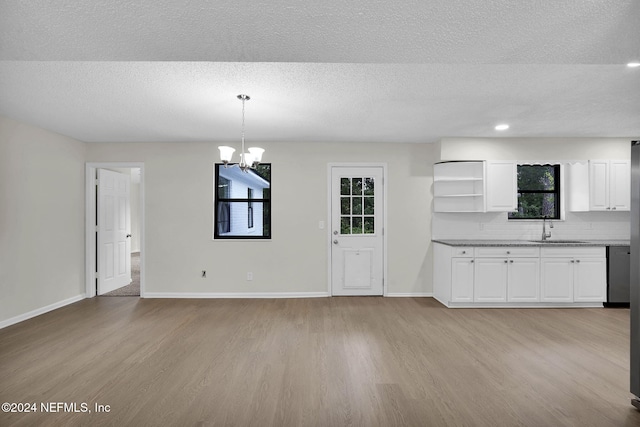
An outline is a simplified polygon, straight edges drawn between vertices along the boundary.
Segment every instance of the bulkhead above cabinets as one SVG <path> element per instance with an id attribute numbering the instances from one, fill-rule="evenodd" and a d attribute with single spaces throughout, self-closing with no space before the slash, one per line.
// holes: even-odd
<path id="1" fill-rule="evenodd" d="M 515 161 L 451 161 L 434 164 L 434 182 L 433 186 L 434 202 L 434 212 L 509 212 L 517 209 L 517 166 Z"/>

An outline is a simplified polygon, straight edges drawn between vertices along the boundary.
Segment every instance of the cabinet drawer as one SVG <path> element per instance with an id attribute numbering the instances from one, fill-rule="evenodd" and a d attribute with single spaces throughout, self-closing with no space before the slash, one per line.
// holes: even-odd
<path id="1" fill-rule="evenodd" d="M 606 255 L 606 250 L 604 246 L 602 247 L 547 247 L 541 248 L 541 257 L 566 257 L 570 258 L 583 257 L 604 258 Z"/>
<path id="2" fill-rule="evenodd" d="M 474 252 L 474 248 L 472 247 L 454 247 L 452 251 L 452 257 L 469 257 L 469 258 L 473 257 Z"/>
<path id="3" fill-rule="evenodd" d="M 538 257 L 540 254 L 540 248 L 536 247 L 475 247 L 475 256 L 478 257 Z"/>

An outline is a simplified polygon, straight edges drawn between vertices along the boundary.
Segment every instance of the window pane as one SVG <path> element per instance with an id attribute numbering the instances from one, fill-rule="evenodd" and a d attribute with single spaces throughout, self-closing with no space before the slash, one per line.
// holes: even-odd
<path id="1" fill-rule="evenodd" d="M 364 178 L 363 189 L 365 195 L 374 195 L 374 178 Z"/>
<path id="2" fill-rule="evenodd" d="M 373 234 L 375 229 L 374 224 L 374 217 L 365 217 L 364 220 L 364 233 L 367 234 Z"/>
<path id="3" fill-rule="evenodd" d="M 351 193 L 351 186 L 350 179 L 348 178 L 341 178 L 341 187 L 340 194 L 343 195 L 350 195 Z"/>
<path id="4" fill-rule="evenodd" d="M 355 195 L 361 195 L 362 193 L 362 178 L 353 178 L 352 185 L 352 194 Z"/>
<path id="5" fill-rule="evenodd" d="M 556 178 L 555 175 L 555 167 L 551 165 L 522 165 L 518 167 L 518 190 L 554 190 Z"/>
<path id="6" fill-rule="evenodd" d="M 350 213 L 350 201 L 351 203 L 350 197 L 341 197 L 341 214 L 344 215 L 349 215 Z"/>
<path id="7" fill-rule="evenodd" d="M 352 234 L 363 234 L 362 227 L 362 218 L 360 217 L 353 217 L 352 220 Z"/>
<path id="8" fill-rule="evenodd" d="M 556 195 L 553 193 L 518 193 L 518 211 L 513 213 L 509 213 L 509 218 L 536 218 L 540 219 L 545 217 L 554 218 L 556 217 Z"/>
<path id="9" fill-rule="evenodd" d="M 341 217 L 341 229 L 340 233 L 343 234 L 351 234 L 350 219 L 350 217 Z"/>
<path id="10" fill-rule="evenodd" d="M 372 215 L 375 213 L 374 210 L 374 197 L 365 197 L 364 200 L 364 214 L 367 215 Z"/>
<path id="11" fill-rule="evenodd" d="M 269 237 L 269 216 L 264 214 L 269 212 L 269 202 L 257 201 L 253 200 L 250 205 L 246 202 L 226 201 L 228 202 L 218 202 L 218 208 L 216 217 L 217 223 L 217 235 L 220 237 L 227 237 L 240 236 L 261 238 L 260 237 Z"/>
<path id="12" fill-rule="evenodd" d="M 214 182 L 217 186 L 214 193 L 214 238 L 270 238 L 271 210 L 270 201 L 271 189 L 270 185 L 271 171 L 271 164 L 265 163 L 244 173 L 236 166 L 226 168 L 219 164 L 215 164 L 215 173 Z"/>
<path id="13" fill-rule="evenodd" d="M 362 213 L 362 197 L 353 197 L 352 201 L 353 205 L 352 214 L 357 215 L 361 215 Z"/>

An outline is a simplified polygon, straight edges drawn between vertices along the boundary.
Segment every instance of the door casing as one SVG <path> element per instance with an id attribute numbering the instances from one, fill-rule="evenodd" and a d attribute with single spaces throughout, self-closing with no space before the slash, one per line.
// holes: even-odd
<path id="1" fill-rule="evenodd" d="M 332 296 L 332 274 L 333 270 L 332 261 L 332 232 L 331 228 L 332 212 L 332 168 L 337 167 L 381 167 L 383 172 L 383 252 L 383 296 L 387 296 L 388 292 L 388 275 L 387 224 L 387 196 L 388 190 L 387 181 L 387 163 L 377 163 L 328 163 L 327 174 L 327 221 L 325 221 L 327 258 L 328 272 L 328 295 Z"/>
<path id="2" fill-rule="evenodd" d="M 96 297 L 96 227 L 95 223 L 96 213 L 96 170 L 100 168 L 139 168 L 140 170 L 139 219 L 140 233 L 140 297 L 143 298 L 145 294 L 145 258 L 146 254 L 145 245 L 145 189 L 145 171 L 143 162 L 88 162 L 85 166 L 85 278 L 85 290 L 86 298 Z"/>

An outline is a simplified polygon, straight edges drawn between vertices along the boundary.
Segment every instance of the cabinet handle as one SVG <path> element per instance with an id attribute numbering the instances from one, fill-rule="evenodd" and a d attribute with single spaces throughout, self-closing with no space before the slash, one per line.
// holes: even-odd
<path id="1" fill-rule="evenodd" d="M 505 260 L 504 259 L 504 263 L 507 263 L 509 261 Z"/>
<path id="2" fill-rule="evenodd" d="M 474 262 L 473 258 L 472 260 L 470 260 L 471 263 L 475 263 Z"/>
<path id="3" fill-rule="evenodd" d="M 505 252 L 508 254 L 510 254 L 510 251 Z"/>
<path id="4" fill-rule="evenodd" d="M 616 207 L 613 207 L 612 210 L 616 210 Z"/>
<path id="5" fill-rule="evenodd" d="M 571 260 L 571 263 L 575 263 L 575 260 Z"/>
<path id="6" fill-rule="evenodd" d="M 515 261 L 511 260 L 510 259 L 510 263 L 513 263 Z"/>
<path id="7" fill-rule="evenodd" d="M 460 253 L 465 254 L 466 254 L 466 251 L 463 251 Z"/>
<path id="8" fill-rule="evenodd" d="M 608 207 L 607 206 L 606 210 L 610 210 L 612 208 Z"/>
<path id="9" fill-rule="evenodd" d="M 580 263 L 580 260 L 576 260 L 576 263 Z"/>

